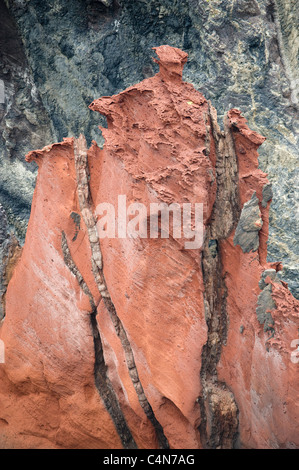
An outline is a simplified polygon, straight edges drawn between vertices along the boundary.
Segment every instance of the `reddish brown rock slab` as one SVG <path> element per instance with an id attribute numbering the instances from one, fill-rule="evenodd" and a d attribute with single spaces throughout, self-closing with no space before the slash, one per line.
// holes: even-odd
<path id="1" fill-rule="evenodd" d="M 76 189 L 73 149 L 73 139 L 67 139 L 62 143 L 28 154 L 27 159 L 35 158 L 39 166 L 39 170 L 25 246 L 8 288 L 6 299 L 6 315 L 1 328 L 1 338 L 5 345 L 5 364 L 0 364 L 0 400 L 1 446 L 5 448 L 57 448 L 122 448 L 122 444 L 109 414 L 104 405 L 94 384 L 94 348 L 90 320 L 91 307 L 87 296 L 82 292 L 76 279 L 65 264 L 61 247 L 61 232 L 65 231 L 71 250 L 95 298 L 100 299 L 92 276 L 90 262 L 90 250 L 82 221 L 77 238 L 72 242 L 76 229 L 71 213 L 79 213 Z M 138 430 L 136 440 L 142 443 L 144 434 Z"/>
<path id="2" fill-rule="evenodd" d="M 294 341 L 298 336 L 298 304 L 284 284 L 272 274 L 261 279 L 265 269 L 281 270 L 280 263 L 267 263 L 268 216 L 270 199 L 267 176 L 258 169 L 258 148 L 265 138 L 250 130 L 239 111 L 234 109 L 228 113 L 223 134 L 218 128 L 215 110 L 193 86 L 182 81 L 182 71 L 188 55 L 175 48 L 163 46 L 155 49 L 160 69 L 158 74 L 116 95 L 95 100 L 89 107 L 107 116 L 108 129 L 102 129 L 106 143 L 101 151 L 94 141 L 88 152 L 89 173 L 78 173 L 77 164 L 85 161 L 84 146 L 76 155 L 78 141 L 71 138 L 29 153 L 26 160 L 36 159 L 39 169 L 25 245 L 8 286 L 6 297 L 6 315 L 0 326 L 0 336 L 5 346 L 5 363 L 0 365 L 0 448 L 158 448 L 162 444 L 174 449 L 212 447 L 272 448 L 298 447 L 298 363 L 294 360 Z M 203 203 L 204 235 L 212 238 L 196 249 L 185 249 L 185 238 L 105 238 L 100 241 L 103 265 L 98 274 L 104 277 L 106 300 L 101 298 L 90 235 L 84 222 L 87 211 L 91 221 L 99 219 L 98 206 L 104 202 L 115 206 L 117 226 L 119 195 L 125 195 L 127 204 L 137 202 L 149 207 L 150 203 Z M 253 223 L 257 226 L 258 250 L 245 252 L 233 238 L 243 206 L 253 198 L 257 197 Z M 271 310 L 256 314 L 262 288 L 271 300 Z M 79 189 L 84 192 L 92 212 L 80 207 Z M 208 347 L 214 356 L 206 357 Z M 260 323 L 265 313 L 265 325 Z"/>
<path id="3" fill-rule="evenodd" d="M 227 308 L 229 323 L 227 342 L 223 349 L 218 369 L 219 379 L 225 382 L 233 393 L 238 404 L 239 418 L 240 446 L 247 448 L 297 448 L 299 444 L 298 439 L 299 421 L 298 398 L 299 394 L 298 381 L 298 364 L 291 361 L 292 341 L 298 337 L 298 324 L 299 304 L 282 284 L 275 283 L 273 297 L 277 304 L 277 308 L 271 311 L 274 322 L 274 337 L 267 343 L 270 334 L 263 331 L 263 326 L 258 322 L 256 314 L 257 298 L 260 291 L 257 287 L 259 266 L 257 261 L 247 255 L 248 262 L 239 263 L 232 254 L 232 245 L 226 242 L 223 248 L 226 285 L 228 289 Z M 256 278 L 251 274 L 256 266 Z M 248 272 L 248 266 L 251 261 L 251 272 Z"/>
<path id="4" fill-rule="evenodd" d="M 291 294 L 284 283 L 266 278 L 266 283 L 272 283 L 272 297 L 277 307 L 268 311 L 273 317 L 273 330 L 264 331 L 264 326 L 259 323 L 256 310 L 261 289 L 258 284 L 265 269 L 282 270 L 279 263 L 267 263 L 268 214 L 269 204 L 264 208 L 260 205 L 263 227 L 259 234 L 259 248 L 257 252 L 243 253 L 241 247 L 233 244 L 233 234 L 221 244 L 223 272 L 227 289 L 227 312 L 229 323 L 226 343 L 222 350 L 221 358 L 218 367 L 219 380 L 226 383 L 235 396 L 239 411 L 239 446 L 247 448 L 299 448 L 299 418 L 298 399 L 299 395 L 298 364 L 291 361 L 291 343 L 298 337 L 299 317 L 299 303 Z M 268 182 L 266 175 L 258 169 L 257 149 L 264 139 L 249 129 L 244 119 L 237 110 L 231 110 L 228 114 L 233 131 L 233 135 L 239 167 L 239 183 L 240 201 L 243 205 L 252 193 L 255 192 L 262 203 L 262 189 Z"/>
<path id="5" fill-rule="evenodd" d="M 185 250 L 181 240 L 167 239 L 133 239 L 127 238 L 101 239 L 105 279 L 116 310 L 127 332 L 133 350 L 138 371 L 146 395 L 162 428 L 172 448 L 193 448 L 201 445 L 198 430 L 200 415 L 197 398 L 201 391 L 200 376 L 202 348 L 206 341 L 206 325 L 204 316 L 202 275 L 200 265 L 201 255 L 200 250 Z M 95 208 L 102 202 L 107 202 L 118 208 L 118 195 L 126 195 L 127 204 L 134 202 L 142 203 L 149 209 L 150 203 L 161 202 L 170 203 L 197 202 L 204 203 L 204 222 L 210 218 L 216 192 L 214 162 L 216 157 L 211 151 L 211 158 L 206 155 L 207 146 L 213 138 L 209 123 L 209 105 L 202 95 L 191 86 L 178 79 L 186 55 L 165 46 L 156 50 L 161 62 L 165 52 L 170 49 L 171 72 L 167 72 L 168 63 L 164 64 L 157 75 L 138 84 L 113 97 L 105 97 L 93 102 L 90 108 L 106 115 L 109 129 L 101 129 L 106 141 L 99 162 L 91 151 L 89 159 L 91 171 L 90 187 Z M 126 372 L 119 367 L 113 380 L 125 380 Z M 98 320 L 101 332 L 104 327 L 100 314 Z"/>

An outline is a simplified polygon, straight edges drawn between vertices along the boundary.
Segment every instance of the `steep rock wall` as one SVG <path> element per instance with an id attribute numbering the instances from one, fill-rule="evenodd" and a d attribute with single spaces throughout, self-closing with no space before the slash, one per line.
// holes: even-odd
<path id="1" fill-rule="evenodd" d="M 267 177 L 258 167 L 257 149 L 265 139 L 249 129 L 239 110 L 233 109 L 226 116 L 223 131 L 219 128 L 215 109 L 192 85 L 182 81 L 182 72 L 188 54 L 168 46 L 156 48 L 160 73 L 111 97 L 103 97 L 92 102 L 90 108 L 107 116 L 108 129 L 102 129 L 106 141 L 103 150 L 94 142 L 88 151 L 83 135 L 28 153 L 26 161 L 36 160 L 39 170 L 25 245 L 8 286 L 6 297 L 6 315 L 1 323 L 0 335 L 5 347 L 5 363 L 0 364 L 0 447 L 43 448 L 229 448 L 298 447 L 298 360 L 291 361 L 292 345 L 298 334 L 298 303 L 277 276 L 281 263 L 267 263 L 268 220 L 271 194 Z M 126 195 L 128 202 L 203 203 L 204 241 L 198 249 L 186 249 L 183 238 L 98 238 L 97 206 L 104 201 L 118 206 L 118 195 Z"/>

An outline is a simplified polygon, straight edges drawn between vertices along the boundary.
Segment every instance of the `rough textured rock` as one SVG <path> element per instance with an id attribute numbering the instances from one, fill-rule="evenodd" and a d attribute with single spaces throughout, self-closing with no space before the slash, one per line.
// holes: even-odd
<path id="1" fill-rule="evenodd" d="M 234 244 L 240 245 L 244 253 L 247 253 L 251 251 L 257 251 L 259 246 L 259 239 L 258 232 L 262 227 L 262 223 L 261 214 L 259 208 L 259 201 L 255 193 L 254 193 L 249 201 L 244 204 L 238 224 L 236 230 L 234 238 Z"/>
<path id="2" fill-rule="evenodd" d="M 25 159 L 37 162 L 39 169 L 25 245 L 6 292 L 6 315 L 0 325 L 0 336 L 5 345 L 5 364 L 0 364 L 0 442 L 2 448 L 122 448 L 298 448 L 298 363 L 291 361 L 291 343 L 298 334 L 298 303 L 286 287 L 274 274 L 281 269 L 280 263 L 267 263 L 267 246 L 270 201 L 263 205 L 263 188 L 270 183 L 258 166 L 258 148 L 265 139 L 247 126 L 246 120 L 236 108 L 228 112 L 221 131 L 215 109 L 191 84 L 182 81 L 182 71 L 188 55 L 179 49 L 162 46 L 155 49 L 160 72 L 116 95 L 93 100 L 89 108 L 106 116 L 108 128 L 102 128 L 106 144 L 102 150 L 94 141 L 88 150 L 83 135 L 29 153 Z M 203 203 L 204 241 L 199 249 L 186 249 L 183 238 L 99 237 L 98 204 L 108 202 L 118 209 L 119 195 L 126 195 L 127 202 L 152 203 Z M 247 252 L 233 242 L 237 227 L 244 214 L 242 209 L 248 200 L 259 200 L 260 224 L 258 249 Z"/>
<path id="3" fill-rule="evenodd" d="M 298 337 L 298 302 L 291 296 L 286 284 L 276 280 L 269 270 L 279 271 L 281 267 L 280 263 L 266 263 L 269 203 L 266 207 L 260 206 L 263 225 L 259 233 L 259 248 L 257 252 L 243 253 L 241 247 L 233 247 L 233 234 L 221 244 L 222 261 L 227 291 L 227 312 L 229 320 L 229 326 L 226 345 L 223 349 L 218 366 L 219 378 L 233 391 L 235 399 L 238 404 L 239 418 L 239 440 L 246 448 L 298 448 L 298 431 L 299 427 L 297 398 L 299 391 L 296 376 L 298 372 L 298 364 L 291 361 L 292 341 Z M 263 141 L 262 137 L 248 129 L 242 117 L 234 112 L 229 112 L 239 169 L 240 204 L 243 205 L 254 188 L 259 201 L 262 200 L 263 186 L 267 184 L 266 175 L 257 168 L 257 149 Z M 260 309 L 262 295 L 263 301 L 263 316 Z M 287 382 L 292 384 L 289 389 L 282 384 Z M 269 294 L 273 291 L 271 296 L 263 294 L 265 290 Z M 288 303 L 288 313 L 285 307 Z M 264 283 L 270 284 L 265 288 Z"/>
<path id="4" fill-rule="evenodd" d="M 298 12 L 296 0 L 211 0 L 207 1 L 189 0 L 133 0 L 104 1 L 88 0 L 54 0 L 43 2 L 36 0 L 5 0 L 9 13 L 2 14 L 5 6 L 1 0 L 1 31 L 6 31 L 6 26 L 15 20 L 25 52 L 17 45 L 18 56 L 23 55 L 18 67 L 15 62 L 8 68 L 15 78 L 1 77 L 5 81 L 7 122 L 3 124 L 4 138 L 0 153 L 4 164 L 0 200 L 18 236 L 23 239 L 28 218 L 35 176 L 17 162 L 6 161 L 3 156 L 8 152 L 16 159 L 23 159 L 25 152 L 83 131 L 89 144 L 93 138 L 103 144 L 96 127 L 105 121 L 88 110 L 89 103 L 99 96 L 109 96 L 155 73 L 156 67 L 151 60 L 151 47 L 166 44 L 184 49 L 190 55 L 183 76 L 208 98 L 217 109 L 221 120 L 230 107 L 238 107 L 248 120 L 249 125 L 267 138 L 260 151 L 260 166 L 268 175 L 273 188 L 273 200 L 270 211 L 270 219 L 268 261 L 282 260 L 284 277 L 294 295 L 299 296 L 297 281 L 298 276 L 297 215 L 294 202 L 298 197 L 298 53 L 299 43 L 297 23 Z M 15 56 L 15 47 L 8 41 L 8 54 Z"/>
<path id="5" fill-rule="evenodd" d="M 2 0 L 0 6 L 0 130 L 0 163 L 1 167 L 0 190 L 0 200 L 6 214 L 9 229 L 13 229 L 19 239 L 22 243 L 25 237 L 34 187 L 36 166 L 32 164 L 24 168 L 24 156 L 28 151 L 41 145 L 45 145 L 52 141 L 51 122 L 40 98 L 38 90 L 34 82 L 31 70 L 25 55 L 21 38 L 15 22 L 4 5 Z"/>

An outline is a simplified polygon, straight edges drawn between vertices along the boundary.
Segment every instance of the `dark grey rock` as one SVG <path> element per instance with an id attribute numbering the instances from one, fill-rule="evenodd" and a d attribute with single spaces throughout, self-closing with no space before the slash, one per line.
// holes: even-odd
<path id="1" fill-rule="evenodd" d="M 7 272 L 7 267 L 9 263 L 11 258 L 20 247 L 17 239 L 13 233 L 8 232 L 8 227 L 6 214 L 3 208 L 0 203 L 0 322 L 5 315 L 5 302 L 4 298 L 7 288 L 8 283 Z"/>
<path id="2" fill-rule="evenodd" d="M 261 204 L 263 208 L 265 208 L 267 207 L 267 203 L 272 199 L 273 195 L 272 189 L 272 185 L 273 184 L 269 183 L 265 185 L 264 184 L 262 191 L 262 200 Z"/>
<path id="3" fill-rule="evenodd" d="M 265 343 L 267 352 L 269 349 L 269 340 L 274 337 L 275 333 L 275 323 L 272 316 L 271 311 L 276 309 L 276 304 L 272 297 L 272 285 L 268 283 L 268 285 L 264 283 L 264 279 L 266 276 L 260 280 L 265 284 L 265 286 L 262 291 L 258 296 L 256 312 L 259 323 L 264 325 L 264 331 L 269 335 Z M 272 271 L 271 269 L 266 271 Z M 274 274 L 270 273 L 270 276 Z"/>
<path id="4" fill-rule="evenodd" d="M 259 8 L 259 6 L 256 0 L 236 0 L 233 5 L 233 11 L 235 14 L 247 16 L 256 16 L 260 14 L 261 12 Z"/>
<path id="5" fill-rule="evenodd" d="M 1 169 L 0 178 L 0 202 L 6 211 L 7 222 L 21 240 L 24 240 L 29 216 L 36 175 L 36 164 L 24 164 L 24 157 L 28 151 L 45 145 L 51 141 L 53 137 L 51 130 L 51 121 L 43 105 L 25 54 L 22 41 L 16 24 L 2 1 L 0 1 L 0 165 Z"/>
<path id="6" fill-rule="evenodd" d="M 275 281 L 279 281 L 276 270 L 274 269 L 266 269 L 262 274 L 259 282 L 259 286 L 262 291 L 268 284 L 265 281 L 265 280 L 268 276 L 271 280 Z"/>
<path id="7" fill-rule="evenodd" d="M 262 291 L 259 295 L 258 298 L 256 312 L 258 320 L 260 324 L 264 324 L 264 331 L 268 331 L 269 329 L 273 327 L 274 323 L 272 316 L 270 312 L 271 310 L 276 309 L 276 305 L 272 297 L 272 287 L 269 283 Z"/>
<path id="8" fill-rule="evenodd" d="M 7 221 L 6 214 L 4 208 L 3 208 L 0 203 L 0 250 L 2 245 L 7 238 L 8 237 L 7 230 Z"/>
<path id="9" fill-rule="evenodd" d="M 260 216 L 259 201 L 257 197 L 255 191 L 250 200 L 244 204 L 236 230 L 234 237 L 234 245 L 240 245 L 243 252 L 247 253 L 251 251 L 257 251 L 259 244 L 259 238 L 258 233 L 262 226 L 262 220 Z"/>
<path id="10" fill-rule="evenodd" d="M 275 269 L 266 269 L 262 274 L 259 282 L 259 286 L 262 291 L 259 295 L 257 301 L 257 305 L 256 312 L 259 323 L 264 325 L 264 332 L 268 332 L 268 337 L 266 341 L 266 347 L 267 351 L 269 350 L 268 343 L 269 340 L 274 337 L 275 331 L 275 323 L 272 316 L 271 311 L 277 308 L 276 304 L 272 296 L 272 285 L 270 282 L 269 284 L 265 282 L 266 278 L 268 277 L 276 283 L 280 283 L 278 274 Z"/>
<path id="11" fill-rule="evenodd" d="M 217 256 L 218 252 L 218 244 L 217 240 L 209 240 L 209 244 L 208 244 L 210 252 L 213 258 L 215 258 Z"/>
<path id="12" fill-rule="evenodd" d="M 9 239 L 9 235 L 7 231 L 7 220 L 5 211 L 0 203 L 0 322 L 5 315 L 3 301 L 3 296 L 6 292 L 5 269 L 5 259 L 7 255 L 7 240 Z"/>

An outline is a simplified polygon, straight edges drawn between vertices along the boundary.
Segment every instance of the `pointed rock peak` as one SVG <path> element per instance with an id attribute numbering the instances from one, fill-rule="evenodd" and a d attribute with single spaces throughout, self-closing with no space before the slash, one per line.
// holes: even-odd
<path id="1" fill-rule="evenodd" d="M 231 109 L 227 114 L 230 128 L 231 128 L 233 132 L 239 132 L 246 138 L 250 141 L 255 144 L 259 147 L 266 139 L 265 137 L 252 130 L 248 127 L 246 118 L 242 116 L 241 111 L 237 109 Z"/>
<path id="2" fill-rule="evenodd" d="M 184 66 L 187 61 L 188 55 L 187 53 L 177 48 L 166 45 L 161 46 L 152 48 L 154 49 L 159 59 L 152 58 L 159 66 L 159 73 L 162 79 L 167 80 L 181 80 Z"/>
<path id="3" fill-rule="evenodd" d="M 33 150 L 26 154 L 25 159 L 26 162 L 30 162 L 34 160 L 38 165 L 42 160 L 42 157 L 51 152 L 53 148 L 54 149 L 59 147 L 62 149 L 68 149 L 68 148 L 73 146 L 73 141 L 75 140 L 71 137 L 69 138 L 63 138 L 63 142 L 54 143 L 46 146 L 42 149 Z"/>

